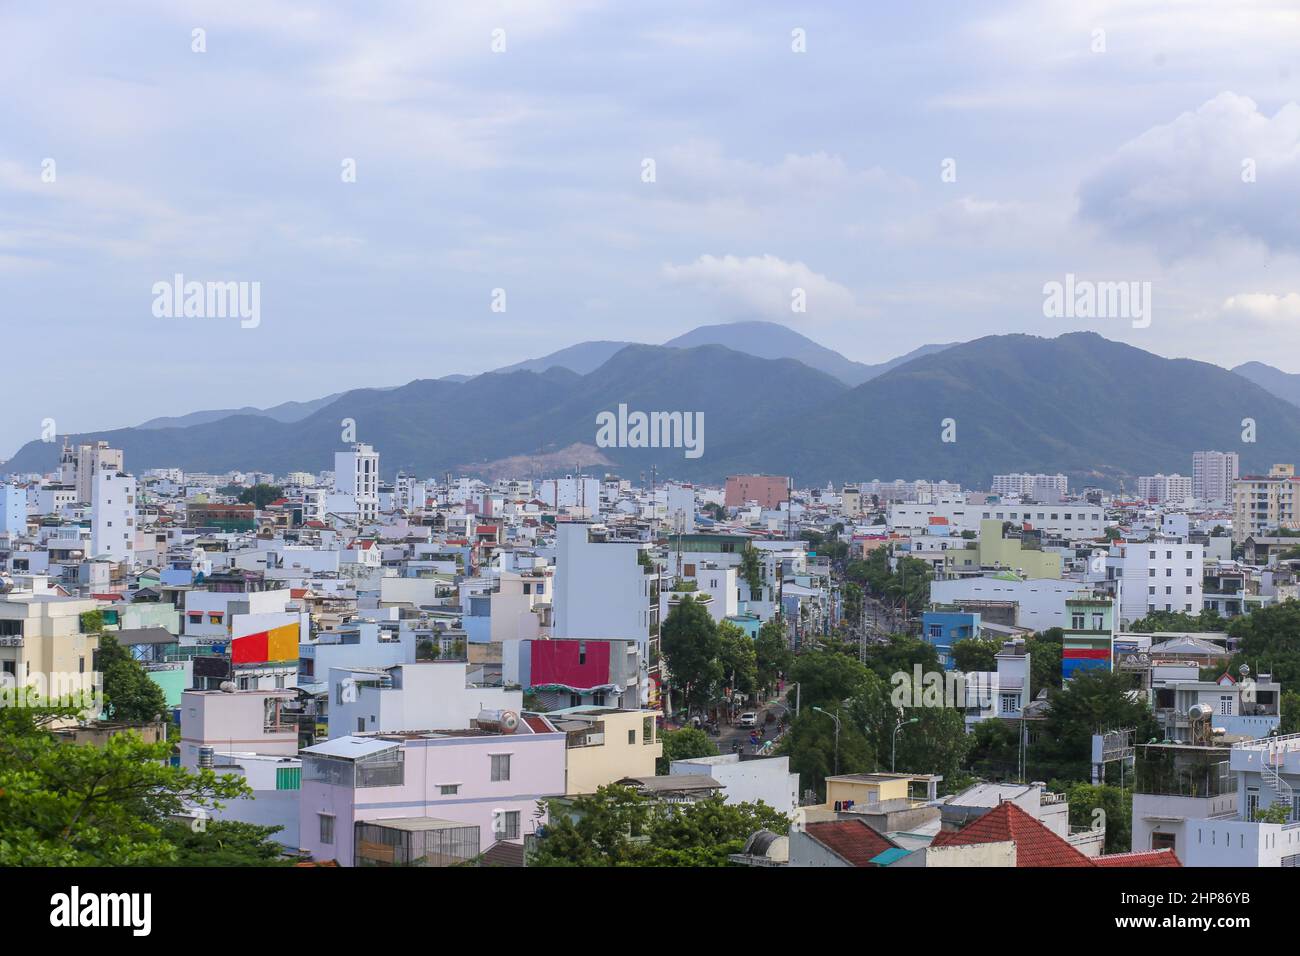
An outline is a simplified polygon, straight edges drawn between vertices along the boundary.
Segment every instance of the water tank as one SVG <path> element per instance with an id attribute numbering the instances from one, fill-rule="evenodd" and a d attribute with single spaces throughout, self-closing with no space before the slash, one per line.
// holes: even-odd
<path id="1" fill-rule="evenodd" d="M 514 711 L 506 710 L 482 709 L 476 719 L 476 724 L 482 729 L 496 731 L 502 734 L 512 734 L 517 730 L 519 723 L 519 717 Z"/>
<path id="2" fill-rule="evenodd" d="M 209 746 L 203 746 L 199 748 L 198 767 L 209 769 L 214 766 L 214 748 Z"/>
<path id="3" fill-rule="evenodd" d="M 222 682 L 219 686 L 220 692 L 231 694 L 235 693 L 237 688 L 235 682 L 228 680 Z"/>
<path id="4" fill-rule="evenodd" d="M 1196 704 L 1189 708 L 1188 712 L 1188 716 L 1191 721 L 1197 722 L 1209 719 L 1213 714 L 1213 710 L 1208 704 Z"/>

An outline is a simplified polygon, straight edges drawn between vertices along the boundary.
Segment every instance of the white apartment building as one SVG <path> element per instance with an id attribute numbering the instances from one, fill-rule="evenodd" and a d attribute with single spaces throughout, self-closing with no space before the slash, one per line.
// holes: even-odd
<path id="1" fill-rule="evenodd" d="M 998 504 L 967 504 L 963 499 L 945 498 L 929 503 L 892 503 L 888 511 L 888 525 L 892 531 L 906 533 L 923 533 L 935 523 L 948 525 L 952 534 L 959 535 L 965 531 L 979 532 L 981 521 L 990 519 L 1013 522 L 1019 525 L 1028 524 L 1032 529 L 1074 540 L 1103 537 L 1105 527 L 1105 512 L 1102 507 L 1088 504 L 1066 503 L 1049 505 L 1008 503 Z"/>
<path id="2" fill-rule="evenodd" d="M 1293 464 L 1274 464 L 1267 476 L 1244 476 L 1233 483 L 1233 513 L 1232 536 L 1234 544 L 1242 542 L 1248 537 L 1256 536 L 1278 528 L 1297 529 L 1300 525 L 1300 519 L 1296 507 L 1296 488 L 1299 481 Z"/>
<path id="3" fill-rule="evenodd" d="M 83 503 L 93 503 L 93 487 L 94 477 L 102 470 L 123 471 L 123 454 L 121 450 L 110 448 L 105 440 L 77 446 L 75 459 L 75 475 L 76 501 Z"/>
<path id="4" fill-rule="evenodd" d="M 1049 475 L 1043 474 L 1013 473 L 994 476 L 991 487 L 993 493 L 1004 496 L 1013 495 L 1018 496 L 1037 497 L 1044 492 L 1055 497 L 1062 497 L 1068 494 L 1068 478 L 1063 474 Z"/>
<path id="5" fill-rule="evenodd" d="M 1111 547 L 1107 559 L 1107 580 L 1114 582 L 1122 626 L 1126 627 L 1152 611 L 1200 613 L 1203 603 L 1204 546 L 1199 544 L 1182 543 L 1170 540 L 1158 540 L 1153 542 L 1135 542 Z"/>
<path id="6" fill-rule="evenodd" d="M 522 708 L 522 691 L 498 686 L 472 686 L 468 680 L 469 665 L 465 661 L 441 660 L 361 668 L 331 668 L 328 673 L 329 691 L 329 729 L 331 739 L 353 733 L 376 732 L 391 733 L 422 728 L 450 730 L 469 729 L 481 710 L 511 710 L 519 714 Z"/>
<path id="7" fill-rule="evenodd" d="M 94 473 L 91 488 L 92 518 L 91 553 L 93 557 L 106 557 L 118 562 L 134 563 L 136 500 L 136 479 L 119 471 L 113 467 L 104 467 Z"/>
<path id="8" fill-rule="evenodd" d="M 355 499 L 358 522 L 374 521 L 378 515 L 379 455 L 370 445 L 357 443 L 349 451 L 335 452 L 335 489 L 337 493 Z"/>
<path id="9" fill-rule="evenodd" d="M 1194 452 L 1192 470 L 1193 496 L 1200 501 L 1227 503 L 1233 499 L 1233 485 L 1239 476 L 1239 455 L 1235 452 L 1223 452 L 1210 450 Z"/>
<path id="10" fill-rule="evenodd" d="M 594 515 L 599 511 L 601 500 L 601 482 L 598 478 L 566 476 L 564 478 L 543 480 L 540 484 L 539 499 L 553 508 L 586 508 Z"/>
<path id="11" fill-rule="evenodd" d="M 1174 474 L 1167 475 L 1158 473 L 1152 476 L 1141 476 L 1137 478 L 1137 493 L 1139 498 L 1148 501 L 1181 503 L 1193 497 L 1193 478 Z"/>
<path id="12" fill-rule="evenodd" d="M 0 488 L 0 533 L 12 536 L 26 534 L 27 499 L 28 500 L 27 490 L 17 485 L 3 484 Z"/>

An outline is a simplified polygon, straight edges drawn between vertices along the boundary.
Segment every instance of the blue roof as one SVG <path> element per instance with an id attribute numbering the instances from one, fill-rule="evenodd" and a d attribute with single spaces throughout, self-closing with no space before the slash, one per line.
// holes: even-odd
<path id="1" fill-rule="evenodd" d="M 871 859 L 869 863 L 879 866 L 888 866 L 902 857 L 909 855 L 910 851 L 902 848 L 891 848 L 884 851 Z"/>

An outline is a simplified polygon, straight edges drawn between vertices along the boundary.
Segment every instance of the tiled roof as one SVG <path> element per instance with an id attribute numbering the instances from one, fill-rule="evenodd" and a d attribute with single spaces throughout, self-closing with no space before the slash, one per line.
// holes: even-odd
<path id="1" fill-rule="evenodd" d="M 1095 858 L 1094 865 L 1105 867 L 1181 867 L 1182 865 L 1172 849 L 1160 849 L 1162 850 L 1142 851 L 1105 855 Z"/>
<path id="2" fill-rule="evenodd" d="M 840 820 L 827 822 L 811 823 L 806 826 L 806 832 L 810 837 L 854 866 L 863 867 L 875 865 L 871 861 L 886 851 L 898 847 L 893 842 L 873 829 L 864 822 L 855 820 Z"/>
<path id="3" fill-rule="evenodd" d="M 938 847 L 1012 841 L 1016 844 L 1016 867 L 1087 867 L 1092 865 L 1091 860 L 1014 803 L 1003 802 L 959 831 L 941 831 L 930 845 Z"/>
<path id="4" fill-rule="evenodd" d="M 535 733 L 544 734 L 557 732 L 550 724 L 544 717 L 536 716 L 525 716 L 524 721 Z"/>
<path id="5" fill-rule="evenodd" d="M 959 831 L 941 831 L 932 842 L 931 846 L 953 846 L 992 842 L 1015 841 L 1017 867 L 1177 867 L 1182 866 L 1172 850 L 1142 851 L 1089 858 L 1013 802 L 1003 802 Z"/>

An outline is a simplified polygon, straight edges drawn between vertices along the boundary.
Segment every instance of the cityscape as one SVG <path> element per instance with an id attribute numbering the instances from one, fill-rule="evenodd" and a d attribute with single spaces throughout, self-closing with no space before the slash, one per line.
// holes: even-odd
<path id="1" fill-rule="evenodd" d="M 1238 931 L 1284 921 L 1291 890 L 1270 871 L 1300 867 L 1300 253 L 1293 212 L 1300 197 L 1300 12 L 1282 0 L 1001 0 L 893 5 L 505 0 L 347 4 L 136 0 L 116 10 L 18 4 L 0 13 L 0 75 L 8 85 L 0 157 L 0 250 L 7 368 L 0 426 L 0 872 L 12 877 L 20 922 L 174 940 L 191 933 L 202 907 L 237 922 L 255 897 L 310 921 L 341 891 L 366 916 L 467 900 L 564 872 L 571 894 L 628 887 L 714 899 L 717 873 L 762 893 L 869 887 L 894 923 L 981 925 L 1001 913 L 1037 942 L 1062 929 Z"/>

